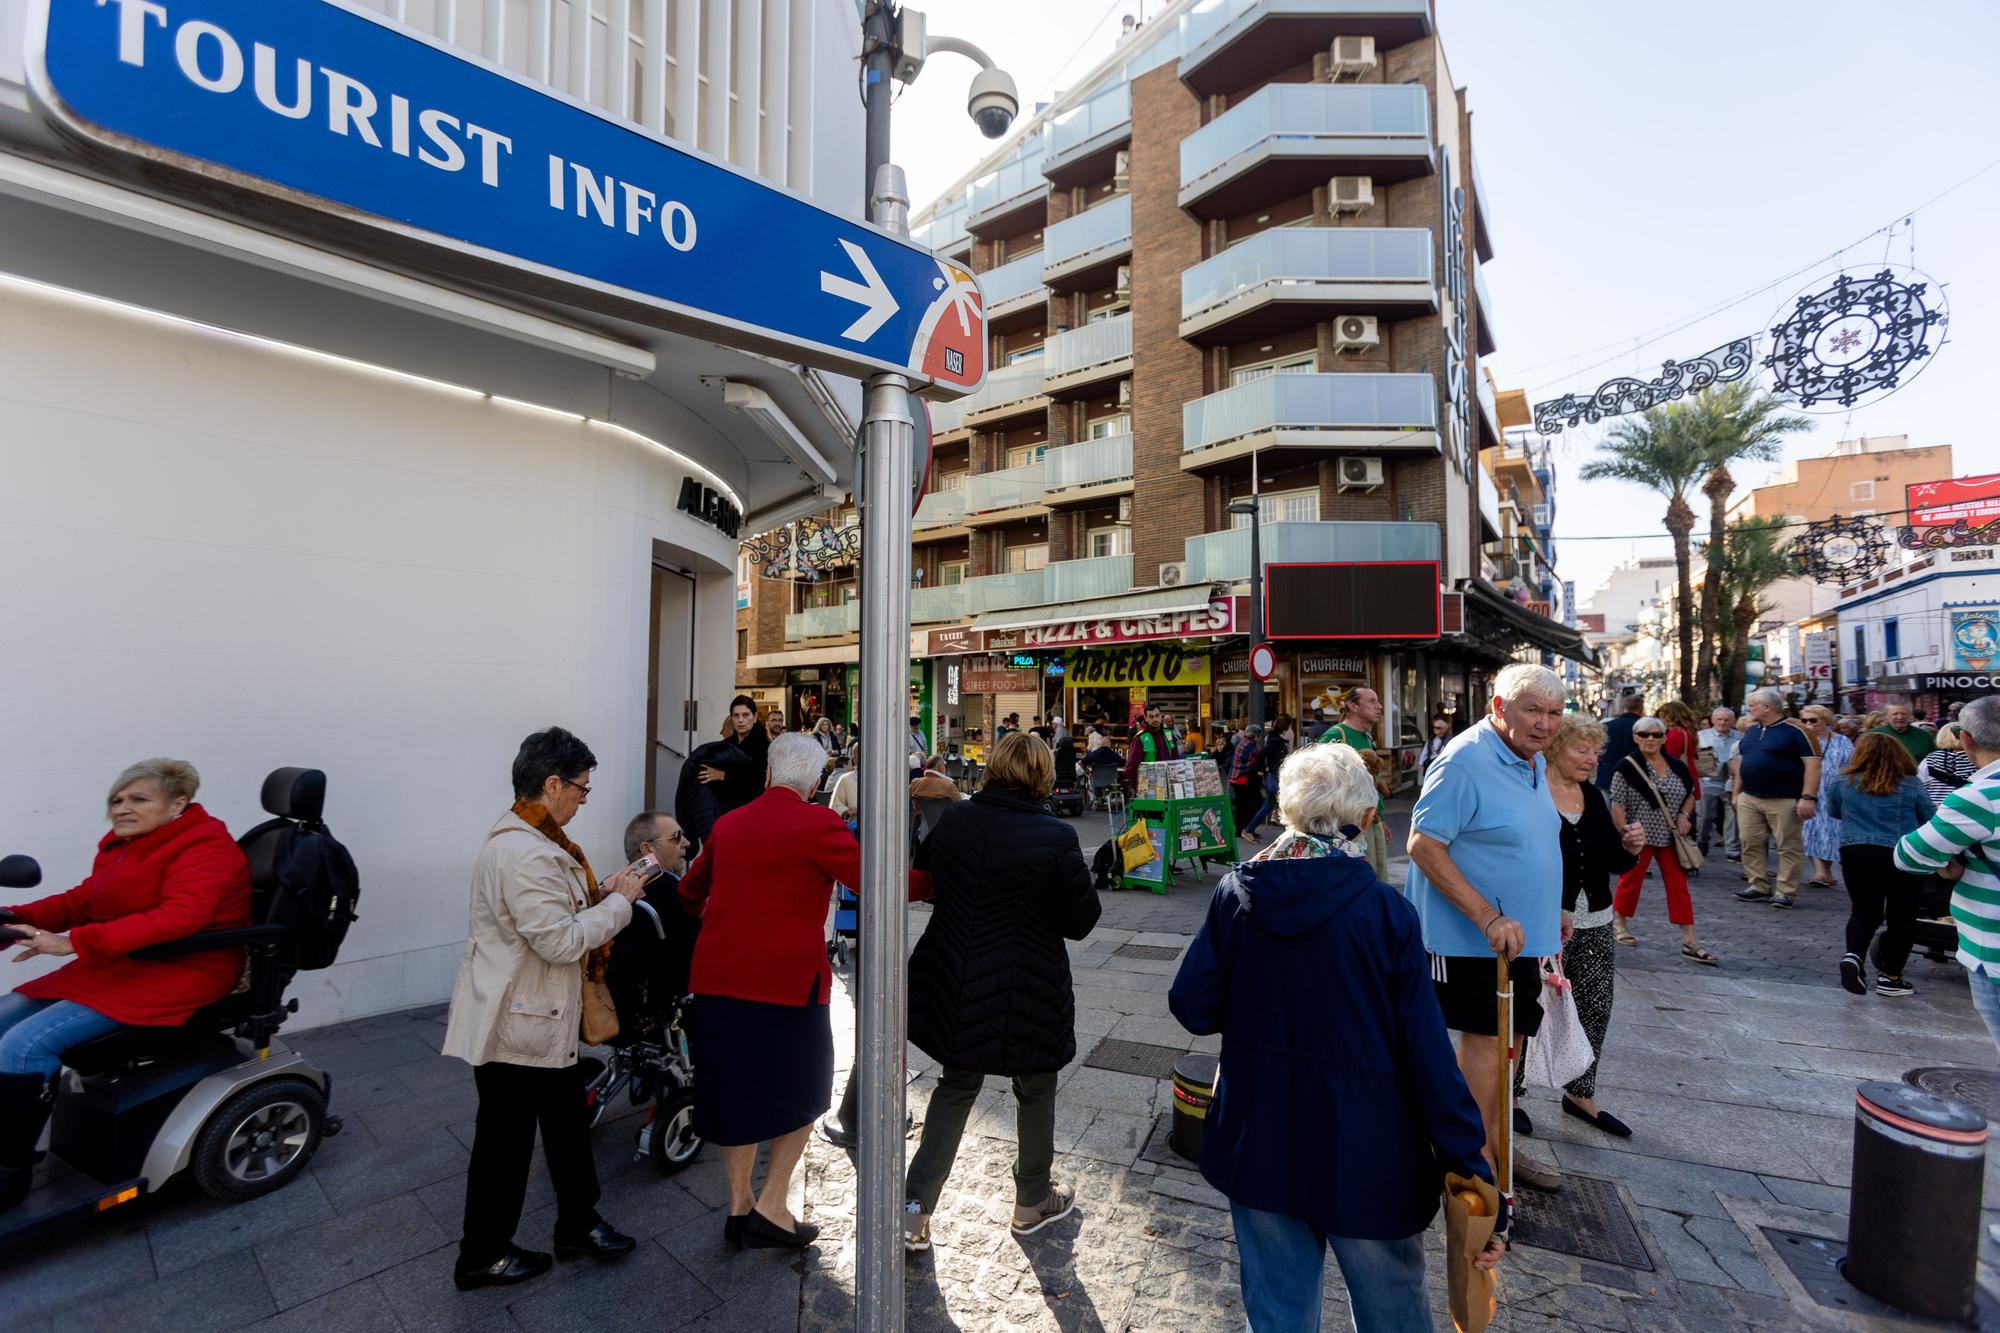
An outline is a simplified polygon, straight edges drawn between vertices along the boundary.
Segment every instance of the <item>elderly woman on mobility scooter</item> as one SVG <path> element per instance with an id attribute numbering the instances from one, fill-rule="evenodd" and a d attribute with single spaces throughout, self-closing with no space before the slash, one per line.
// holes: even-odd
<path id="1" fill-rule="evenodd" d="M 73 961 L 0 997 L 0 1208 L 12 1208 L 28 1195 L 37 1142 L 48 1118 L 63 1051 L 126 1026 L 176 1027 L 235 988 L 244 971 L 241 948 L 223 948 L 154 961 L 132 960 L 131 951 L 211 929 L 248 925 L 251 918 L 251 876 L 246 858 L 221 821 L 193 802 L 200 780 L 192 764 L 156 757 L 130 766 L 113 783 L 106 805 L 112 829 L 101 840 L 90 876 L 74 889 L 10 909 L 12 934 L 23 947 L 13 960 L 70 956 Z"/>

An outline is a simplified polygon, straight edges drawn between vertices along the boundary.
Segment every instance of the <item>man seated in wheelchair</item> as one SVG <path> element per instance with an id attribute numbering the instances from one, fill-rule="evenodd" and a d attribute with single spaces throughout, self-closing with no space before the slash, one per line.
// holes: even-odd
<path id="1" fill-rule="evenodd" d="M 251 924 L 252 884 L 247 859 L 222 823 L 193 801 L 200 782 L 195 767 L 183 761 L 156 757 L 130 766 L 112 783 L 106 807 L 111 828 L 101 840 L 90 875 L 74 889 L 0 912 L 4 938 L 21 945 L 14 962 L 42 957 L 71 959 L 52 973 L 25 982 L 0 999 L 0 1209 L 18 1205 L 28 1192 L 36 1145 L 50 1112 L 62 1052 L 125 1026 L 177 1027 L 236 987 L 244 972 L 243 950 L 234 946 L 154 961 L 133 960 L 132 951 L 209 930 Z"/>
<path id="2" fill-rule="evenodd" d="M 675 1003 L 686 994 L 694 944 L 701 922 L 686 915 L 679 905 L 677 886 L 684 871 L 689 840 L 671 814 L 648 810 L 632 818 L 624 834 L 624 852 L 629 865 L 650 854 L 663 870 L 647 883 L 629 924 L 614 938 L 607 978 L 620 1019 L 620 1033 L 614 1044 L 622 1046 L 635 1041 L 657 1041 Z"/>

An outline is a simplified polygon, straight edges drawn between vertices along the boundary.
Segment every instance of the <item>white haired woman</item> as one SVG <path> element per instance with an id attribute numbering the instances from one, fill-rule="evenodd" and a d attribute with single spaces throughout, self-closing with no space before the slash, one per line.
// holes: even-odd
<path id="1" fill-rule="evenodd" d="M 832 979 L 822 935 L 834 883 L 860 885 L 859 844 L 838 813 L 812 802 L 825 753 L 809 735 L 789 733 L 770 742 L 767 788 L 759 797 L 721 817 L 679 887 L 685 909 L 703 919 L 691 970 L 695 1056 L 702 1073 L 696 1084 L 696 1132 L 719 1147 L 731 1194 L 724 1239 L 751 1248 L 804 1248 L 816 1239 L 818 1228 L 795 1220 L 786 1202 L 790 1179 L 814 1123 L 832 1104 L 833 1047 L 828 1007 Z M 768 1140 L 771 1148 L 764 1188 L 753 1195 L 751 1181 L 758 1145 Z M 928 876 L 911 872 L 912 895 L 928 885 Z"/>
<path id="2" fill-rule="evenodd" d="M 1958 722 L 1949 722 L 1939 727 L 1936 737 L 1936 749 L 1919 764 L 1918 775 L 1934 803 L 1941 805 L 1947 796 L 1966 785 L 1977 767 L 1965 747 Z"/>
<path id="3" fill-rule="evenodd" d="M 131 959 L 133 950 L 214 929 L 250 924 L 251 890 L 248 862 L 222 823 L 194 802 L 200 775 L 185 761 L 155 757 L 130 766 L 113 782 L 106 800 L 110 829 L 100 841 L 90 876 L 73 889 L 10 909 L 18 962 L 40 957 L 72 959 L 54 972 L 22 983 L 0 999 L 0 1209 L 18 1204 L 28 1191 L 37 1141 L 52 1105 L 49 1091 L 64 1050 L 125 1026 L 177 1026 L 232 990 L 242 974 L 242 950 L 228 947 L 153 962 Z"/>
<path id="4" fill-rule="evenodd" d="M 1169 993 L 1170 1009 L 1189 1032 L 1222 1034 L 1221 1069 L 1205 1126 L 1200 1164 L 1203 1176 L 1231 1201 L 1245 1310 L 1252 1333 L 1295 1333 L 1319 1328 L 1326 1248 L 1341 1266 L 1355 1327 L 1366 1331 L 1432 1328 L 1424 1275 L 1424 1233 L 1438 1210 L 1446 1167 L 1491 1181 L 1479 1109 L 1460 1072 L 1434 995 L 1417 913 L 1368 866 L 1363 835 L 1378 816 L 1374 782 L 1353 748 L 1336 742 L 1294 751 L 1280 770 L 1278 804 L 1285 830 L 1263 851 L 1225 876 Z M 1329 1059 L 1325 1014 L 1339 1014 L 1339 1059 Z M 1505 1245 L 1497 1239 L 1476 1261 L 1484 1269 L 1498 1262 Z"/>

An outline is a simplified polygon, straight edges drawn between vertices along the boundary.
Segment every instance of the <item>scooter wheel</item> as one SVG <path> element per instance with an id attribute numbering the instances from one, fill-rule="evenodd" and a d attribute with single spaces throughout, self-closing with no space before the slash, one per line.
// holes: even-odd
<path id="1" fill-rule="evenodd" d="M 229 1098 L 208 1118 L 194 1148 L 191 1167 L 195 1183 L 208 1197 L 227 1202 L 245 1201 L 278 1189 L 298 1175 L 311 1160 L 321 1141 L 327 1109 L 321 1089 L 304 1079 L 282 1077 L 259 1083 Z"/>
<path id="2" fill-rule="evenodd" d="M 654 1166 L 663 1175 L 675 1174 L 693 1162 L 700 1152 L 705 1141 L 695 1132 L 693 1116 L 694 1096 L 692 1089 L 677 1089 L 660 1100 L 654 1108 L 651 1121 L 650 1157 Z"/>

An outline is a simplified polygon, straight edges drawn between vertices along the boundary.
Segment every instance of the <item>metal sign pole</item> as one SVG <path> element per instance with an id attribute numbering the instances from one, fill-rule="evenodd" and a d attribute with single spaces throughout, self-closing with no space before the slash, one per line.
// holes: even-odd
<path id="1" fill-rule="evenodd" d="M 916 433 L 907 377 L 880 372 L 866 381 L 862 438 L 860 515 L 863 604 L 859 651 L 862 742 L 859 764 L 861 865 L 858 978 L 859 1155 L 856 1214 L 856 1329 L 863 1333 L 902 1333 L 904 1317 L 901 1211 L 904 1164 L 905 965 L 907 952 L 908 774 L 904 736 L 907 721 L 912 528 L 911 483 Z M 902 169 L 885 163 L 876 173 L 872 197 L 874 221 L 898 235 L 907 232 L 907 191 Z"/>

